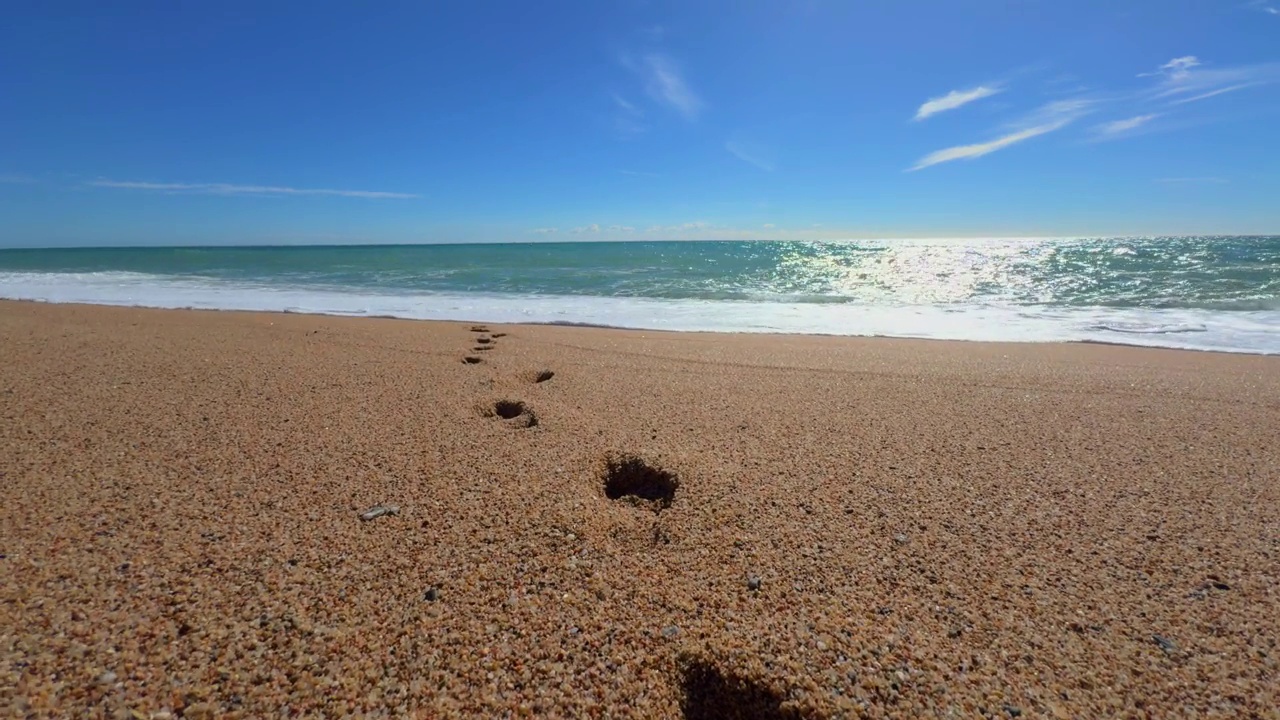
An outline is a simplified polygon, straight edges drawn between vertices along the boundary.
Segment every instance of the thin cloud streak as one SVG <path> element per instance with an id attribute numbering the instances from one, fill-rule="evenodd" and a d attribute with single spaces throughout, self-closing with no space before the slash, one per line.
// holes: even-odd
<path id="1" fill-rule="evenodd" d="M 196 194 L 232 196 L 239 195 L 282 196 L 331 196 L 373 199 L 412 199 L 420 196 L 413 194 L 390 192 L 334 189 L 310 189 L 274 186 L 239 185 L 224 183 L 162 183 L 135 181 L 119 181 L 103 179 L 89 182 L 90 186 L 105 188 Z"/>
<path id="2" fill-rule="evenodd" d="M 37 180 L 34 178 L 26 175 L 16 174 L 4 174 L 0 173 L 0 183 L 9 184 L 34 184 Z"/>
<path id="3" fill-rule="evenodd" d="M 996 86 L 989 86 L 984 85 L 965 90 L 953 90 L 943 96 L 929 99 L 919 107 L 913 119 L 919 121 L 939 113 L 956 109 L 972 102 L 1003 92 L 1003 88 Z"/>
<path id="4" fill-rule="evenodd" d="M 646 93 L 655 101 L 674 110 L 688 121 L 696 121 L 706 105 L 689 85 L 677 63 L 667 55 L 656 53 L 645 56 L 641 69 Z"/>
<path id="5" fill-rule="evenodd" d="M 1019 129 L 987 142 L 946 148 L 926 155 L 907 171 L 913 172 L 938 164 L 959 160 L 971 160 L 1063 128 L 1089 112 L 1094 103 L 1090 100 L 1077 99 L 1053 102 L 1039 108 L 1024 119 Z"/>
<path id="6" fill-rule="evenodd" d="M 727 141 L 724 146 L 727 151 L 739 159 L 760 169 L 770 172 L 774 171 L 774 165 L 770 162 L 760 157 L 753 151 L 743 147 L 742 145 L 734 141 Z"/>
<path id="7" fill-rule="evenodd" d="M 1160 67 L 1156 72 L 1139 74 L 1139 77 L 1160 77 L 1161 79 L 1147 95 L 1151 100 L 1169 100 L 1171 104 L 1191 102 L 1256 85 L 1272 83 L 1280 79 L 1280 63 L 1267 63 L 1223 68 L 1207 67 L 1194 56 L 1185 56 L 1171 60 Z"/>
<path id="8" fill-rule="evenodd" d="M 1257 82 L 1239 84 L 1207 92 L 1190 97 L 1171 101 L 1169 105 L 1179 105 L 1198 101 L 1261 84 Z"/>
<path id="9" fill-rule="evenodd" d="M 1104 123 L 1094 127 L 1094 131 L 1099 134 L 1105 136 L 1113 136 L 1129 132 L 1146 124 L 1160 115 L 1159 113 L 1153 113 L 1151 114 L 1141 115 L 1125 119 Z"/>

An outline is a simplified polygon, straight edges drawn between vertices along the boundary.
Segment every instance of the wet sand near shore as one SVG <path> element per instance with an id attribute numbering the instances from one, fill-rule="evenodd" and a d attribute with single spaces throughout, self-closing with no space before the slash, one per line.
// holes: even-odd
<path id="1" fill-rule="evenodd" d="M 1280 358 L 1091 345 L 990 344 L 863 338 L 676 333 L 0 302 L 0 705 L 16 717 L 636 717 L 1277 717 L 1280 694 Z"/>

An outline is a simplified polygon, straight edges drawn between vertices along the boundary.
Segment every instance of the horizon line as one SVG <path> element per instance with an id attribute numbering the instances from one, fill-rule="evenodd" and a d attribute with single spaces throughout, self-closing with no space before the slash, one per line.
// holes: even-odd
<path id="1" fill-rule="evenodd" d="M 747 239 L 723 238 L 696 239 L 692 238 L 645 239 L 556 239 L 482 240 L 427 242 L 420 241 L 390 242 L 336 242 L 177 244 L 90 245 L 0 245 L 0 251 L 79 250 L 250 249 L 299 249 L 323 247 L 336 248 L 369 248 L 498 245 L 579 245 L 602 244 L 679 243 L 760 243 L 783 242 L 826 243 L 917 241 L 1020 241 L 1184 238 L 1189 237 L 1216 238 L 1259 238 L 1280 237 L 1280 233 L 1252 232 L 1245 233 L 1223 232 L 1206 233 L 1144 233 L 1033 235 L 1016 234 L 1006 235 L 870 236 L 840 238 L 784 239 L 751 238 Z"/>

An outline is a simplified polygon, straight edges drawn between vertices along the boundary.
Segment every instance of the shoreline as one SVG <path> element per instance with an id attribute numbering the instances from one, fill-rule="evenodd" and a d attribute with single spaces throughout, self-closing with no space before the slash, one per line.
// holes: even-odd
<path id="1" fill-rule="evenodd" d="M 573 321 L 523 321 L 513 322 L 488 320 L 420 318 L 383 314 L 362 314 L 335 312 L 225 308 L 169 307 L 149 305 L 53 301 L 21 298 L 0 298 L 0 304 L 9 303 L 94 308 L 110 308 L 172 312 L 196 312 L 275 315 L 353 319 L 390 320 L 419 323 L 470 324 L 484 323 L 507 326 L 573 328 L 608 330 L 643 333 L 669 333 L 679 335 L 744 336 L 755 337 L 813 337 L 905 341 L 923 341 L 945 343 L 969 343 L 1003 345 L 1055 346 L 1090 345 L 1124 348 L 1264 357 L 1280 357 L 1280 351 L 1246 350 L 1174 346 L 1123 342 L 1118 340 L 1089 339 L 1067 340 L 995 340 L 875 334 L 844 334 L 825 332 L 803 332 L 683 329 L 637 327 Z"/>
<path id="2" fill-rule="evenodd" d="M 710 717 L 717 712 L 821 718 L 1005 715 L 1081 718 L 1132 714 L 1262 716 L 1280 704 L 1280 535 L 1279 360 L 1271 356 L 1077 344 L 1000 343 L 830 336 L 694 333 L 1 301 L 0 318 L 0 618 L 9 633 L 0 648 L 0 704 L 30 716 L 254 717 L 286 715 Z"/>

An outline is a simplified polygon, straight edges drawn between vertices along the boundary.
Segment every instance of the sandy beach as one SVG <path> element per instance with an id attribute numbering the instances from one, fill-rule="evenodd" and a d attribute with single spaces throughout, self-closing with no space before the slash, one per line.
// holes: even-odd
<path id="1" fill-rule="evenodd" d="M 798 717 L 1280 717 L 1280 358 L 1089 345 L 1024 345 L 833 337 L 696 334 L 0 302 L 0 705 L 13 717 Z"/>

